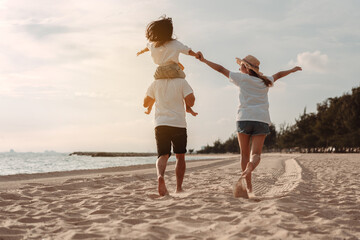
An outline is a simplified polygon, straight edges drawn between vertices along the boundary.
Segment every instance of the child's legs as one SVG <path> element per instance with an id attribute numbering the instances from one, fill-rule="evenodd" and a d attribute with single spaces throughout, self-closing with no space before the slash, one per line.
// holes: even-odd
<path id="1" fill-rule="evenodd" d="M 169 65 L 163 66 L 158 66 L 154 75 L 154 78 L 157 79 L 164 79 L 181 78 L 185 78 L 186 76 L 185 74 L 176 63 L 174 63 Z"/>

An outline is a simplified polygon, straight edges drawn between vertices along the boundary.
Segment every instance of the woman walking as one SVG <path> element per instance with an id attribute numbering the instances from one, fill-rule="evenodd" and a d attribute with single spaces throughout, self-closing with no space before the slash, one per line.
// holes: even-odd
<path id="1" fill-rule="evenodd" d="M 205 63 L 210 67 L 226 76 L 234 84 L 240 88 L 239 98 L 240 104 L 238 109 L 236 126 L 241 155 L 241 163 L 242 173 L 240 178 L 234 188 L 234 197 L 248 197 L 248 193 L 252 193 L 251 173 L 260 163 L 262 149 L 266 135 L 270 133 L 269 124 L 271 124 L 269 112 L 268 91 L 271 86 L 279 79 L 297 71 L 302 71 L 301 67 L 297 66 L 291 69 L 285 71 L 281 71 L 271 76 L 264 76 L 259 70 L 260 61 L 251 54 L 242 59 L 236 58 L 237 63 L 240 65 L 239 72 L 232 72 L 220 65 L 201 57 L 200 60 Z M 247 183 L 245 188 L 244 179 Z"/>

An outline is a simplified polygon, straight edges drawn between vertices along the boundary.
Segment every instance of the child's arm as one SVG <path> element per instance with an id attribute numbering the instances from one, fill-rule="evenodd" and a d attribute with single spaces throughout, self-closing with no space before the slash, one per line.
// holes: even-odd
<path id="1" fill-rule="evenodd" d="M 301 71 L 302 69 L 301 67 L 297 66 L 293 68 L 285 71 L 281 71 L 277 73 L 272 76 L 274 78 L 274 82 L 279 79 L 286 76 L 291 73 L 293 73 L 297 71 Z"/>
<path id="2" fill-rule="evenodd" d="M 137 53 L 137 56 L 139 56 L 139 55 L 149 51 L 149 49 L 147 47 Z"/>
<path id="3" fill-rule="evenodd" d="M 194 51 L 190 50 L 188 51 L 190 52 L 188 52 L 190 56 L 194 56 L 196 59 L 200 59 L 201 55 L 200 56 L 201 52 L 199 52 L 195 53 Z"/>
<path id="4" fill-rule="evenodd" d="M 200 59 L 201 55 L 200 56 L 201 52 L 198 52 L 196 53 L 191 50 L 189 50 L 189 54 L 190 56 L 194 56 L 196 59 Z M 179 62 L 178 64 L 182 71 L 183 69 L 184 71 L 184 66 Z"/>
<path id="5" fill-rule="evenodd" d="M 228 78 L 229 78 L 230 71 L 222 66 L 218 64 L 214 63 L 213 62 L 209 61 L 203 57 L 201 52 L 198 52 L 200 61 L 204 62 L 206 64 L 213 69 L 221 73 Z"/>

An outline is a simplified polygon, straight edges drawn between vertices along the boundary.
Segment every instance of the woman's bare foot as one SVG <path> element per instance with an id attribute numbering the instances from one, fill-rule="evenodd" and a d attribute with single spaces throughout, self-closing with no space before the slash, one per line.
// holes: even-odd
<path id="1" fill-rule="evenodd" d="M 160 176 L 158 178 L 158 191 L 160 196 L 164 196 L 169 194 L 168 193 L 165 183 L 164 177 Z"/>
<path id="2" fill-rule="evenodd" d="M 245 198 L 249 198 L 247 191 L 246 186 L 245 178 L 244 177 L 240 177 L 237 183 L 234 185 L 233 194 L 235 198 L 239 198 L 240 197 Z"/>
<path id="3" fill-rule="evenodd" d="M 247 180 L 247 191 L 248 193 L 252 193 L 253 192 L 252 187 L 251 181 L 250 184 Z"/>
<path id="4" fill-rule="evenodd" d="M 247 166 L 246 167 L 246 168 L 241 175 L 241 177 L 245 177 L 249 174 L 254 170 L 254 166 L 252 162 L 248 162 Z"/>

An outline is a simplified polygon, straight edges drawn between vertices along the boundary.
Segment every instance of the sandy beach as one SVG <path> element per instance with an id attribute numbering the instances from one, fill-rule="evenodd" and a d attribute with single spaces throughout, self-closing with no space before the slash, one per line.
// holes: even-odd
<path id="1" fill-rule="evenodd" d="M 264 154 L 260 164 L 253 174 L 254 191 L 256 198 L 251 199 L 233 198 L 232 187 L 240 175 L 239 157 L 235 155 L 224 159 L 191 161 L 187 162 L 187 169 L 183 186 L 186 191 L 175 194 L 175 183 L 174 164 L 169 164 L 166 173 L 166 180 L 170 196 L 158 197 L 155 166 L 151 165 L 112 168 L 108 169 L 9 176 L 0 176 L 0 239 L 208 239 L 360 239 L 360 154 Z"/>

